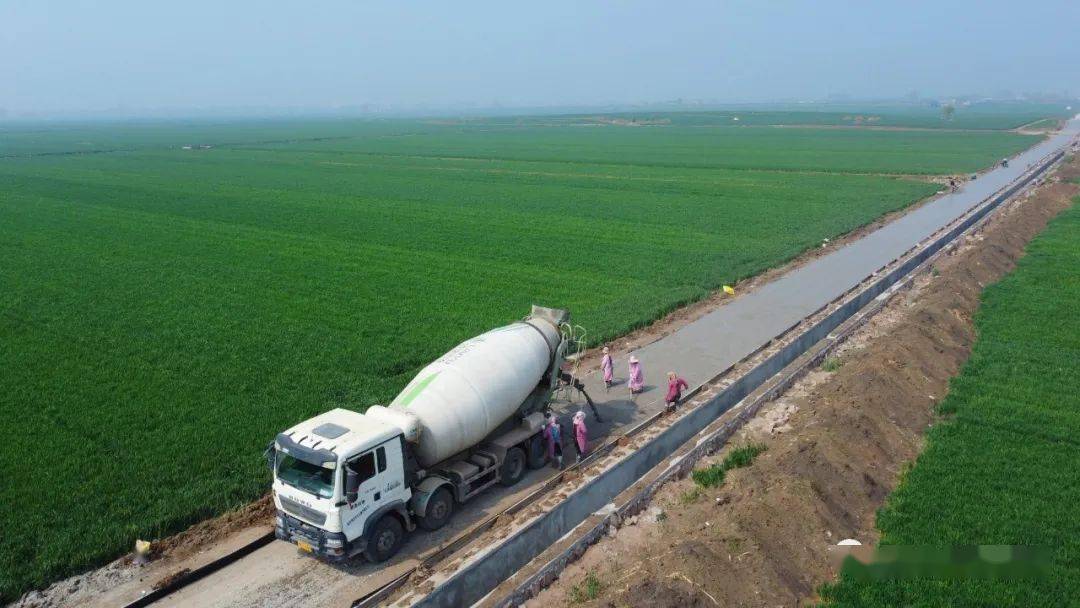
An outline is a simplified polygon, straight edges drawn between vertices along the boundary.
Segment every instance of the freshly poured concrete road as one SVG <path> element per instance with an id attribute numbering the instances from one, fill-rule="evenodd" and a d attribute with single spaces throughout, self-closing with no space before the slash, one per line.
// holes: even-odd
<path id="1" fill-rule="evenodd" d="M 818 259 L 742 296 L 659 340 L 622 356 L 616 363 L 616 378 L 626 377 L 626 360 L 632 353 L 640 359 L 645 375 L 647 390 L 636 398 L 637 403 L 655 403 L 663 398 L 667 388 L 666 371 L 676 370 L 692 387 L 711 380 L 716 374 L 745 357 L 782 332 L 854 287 L 867 277 L 1017 178 L 1040 159 L 1071 144 L 1080 132 L 1079 115 L 1068 122 L 1062 131 L 1009 160 L 1009 167 L 998 167 L 965 184 L 955 193 L 943 195 L 860 239 Z M 593 374 L 585 379 L 586 389 L 597 402 L 605 401 L 605 389 L 600 378 Z M 622 386 L 610 390 L 624 396 L 627 390 Z M 600 405 L 601 416 L 613 410 Z M 615 400 L 607 400 L 606 405 L 618 407 Z"/>

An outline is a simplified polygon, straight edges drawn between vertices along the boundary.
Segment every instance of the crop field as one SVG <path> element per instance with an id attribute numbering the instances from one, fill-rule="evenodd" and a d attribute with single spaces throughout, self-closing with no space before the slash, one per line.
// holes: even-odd
<path id="1" fill-rule="evenodd" d="M 260 453 L 278 430 L 334 405 L 356 408 L 390 400 L 417 369 L 464 338 L 524 315 L 531 303 L 568 307 L 595 341 L 616 336 L 729 283 L 749 277 L 936 191 L 936 185 L 914 176 L 972 171 L 1031 145 L 1039 138 L 1002 132 L 871 131 L 761 127 L 615 127 L 449 125 L 426 121 L 314 121 L 198 124 L 58 126 L 0 131 L 0 422 L 9 434 L 0 447 L 0 531 L 0 601 L 128 551 L 135 538 L 156 538 L 261 496 L 269 483 Z"/>
<path id="2" fill-rule="evenodd" d="M 651 111 L 579 114 L 555 116 L 546 116 L 458 119 L 457 124 L 522 125 L 599 125 L 622 124 L 707 127 L 728 126 L 762 126 L 876 127 L 920 129 L 998 130 L 1013 129 L 1038 121 L 1044 121 L 1044 127 L 1057 120 L 1071 117 L 1075 112 L 1066 104 L 989 102 L 956 107 L 952 116 L 946 117 L 941 108 L 924 105 L 855 105 L 835 103 L 813 104 L 810 111 L 804 104 L 771 104 L 742 108 L 702 111 Z"/>
<path id="3" fill-rule="evenodd" d="M 611 166 L 627 168 L 615 175 L 669 178 L 670 170 L 721 169 L 836 173 L 930 174 L 972 172 L 1038 140 L 1038 136 L 1020 136 L 1005 132 L 887 131 L 754 127 L 688 127 L 626 128 L 582 127 L 478 127 L 463 129 L 430 126 L 405 133 L 338 140 L 241 145 L 237 148 L 272 152 L 284 150 L 321 155 L 325 161 L 359 162 L 366 157 L 389 158 L 402 157 L 446 163 L 456 162 L 515 161 L 546 163 L 544 170 L 551 171 L 553 164 L 564 167 L 564 171 L 608 174 Z"/>
<path id="4" fill-rule="evenodd" d="M 1080 315 L 1080 205 L 1074 204 L 1032 242 L 1014 272 L 985 291 L 975 321 L 979 336 L 970 359 L 939 407 L 951 420 L 930 428 L 926 449 L 877 516 L 883 545 L 1022 545 L 1048 547 L 1054 557 L 1045 578 L 942 580 L 923 579 L 872 583 L 846 579 L 825 588 L 826 606 L 1071 606 L 1080 598 L 1080 447 L 1077 441 L 1080 429 Z"/>
<path id="5" fill-rule="evenodd" d="M 819 104 L 811 112 L 796 104 L 778 104 L 738 110 L 659 112 L 655 111 L 554 115 L 446 118 L 422 120 L 352 120 L 334 119 L 295 121 L 274 120 L 218 121 L 132 121 L 79 124 L 49 123 L 30 125 L 0 123 L 0 158 L 30 154 L 60 154 L 102 152 L 207 144 L 219 145 L 273 143 L 295 143 L 299 140 L 334 141 L 433 135 L 437 141 L 466 129 L 479 135 L 513 127 L 513 141 L 531 141 L 517 137 L 525 127 L 572 127 L 571 143 L 576 146 L 586 143 L 575 132 L 581 128 L 632 123 L 647 126 L 664 126 L 667 133 L 682 137 L 695 131 L 674 131 L 671 127 L 717 130 L 726 136 L 714 143 L 739 144 L 728 127 L 779 126 L 909 128 L 943 130 L 1001 131 L 1027 125 L 1042 128 L 1076 113 L 1059 104 L 1034 104 L 988 103 L 958 108 L 952 118 L 944 119 L 940 108 L 887 105 L 869 107 L 839 104 Z M 685 141 L 685 145 L 716 151 L 707 141 L 716 138 L 699 133 Z M 623 138 L 634 142 L 639 134 L 607 133 L 615 144 Z M 479 152 L 506 141 L 491 140 L 470 151 Z M 757 130 L 747 136 L 757 139 L 763 131 Z M 823 131 L 814 131 L 813 138 L 821 137 Z M 843 145 L 843 136 L 836 136 L 838 145 Z M 826 164 L 829 169 L 840 170 L 838 166 Z M 619 163 L 628 160 L 616 155 Z M 698 161 L 709 162 L 708 156 Z"/>

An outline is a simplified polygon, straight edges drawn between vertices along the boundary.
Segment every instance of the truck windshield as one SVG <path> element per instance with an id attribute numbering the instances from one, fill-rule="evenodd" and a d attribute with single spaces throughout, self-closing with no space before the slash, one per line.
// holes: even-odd
<path id="1" fill-rule="evenodd" d="M 334 476 L 335 470 L 328 469 L 297 459 L 290 455 L 278 452 L 277 475 L 278 479 L 289 485 L 322 498 L 332 498 L 334 491 Z"/>

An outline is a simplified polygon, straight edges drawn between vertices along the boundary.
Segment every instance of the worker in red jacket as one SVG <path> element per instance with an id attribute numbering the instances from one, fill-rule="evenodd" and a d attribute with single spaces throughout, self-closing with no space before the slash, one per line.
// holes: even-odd
<path id="1" fill-rule="evenodd" d="M 672 370 L 668 375 L 669 384 L 667 393 L 665 397 L 665 402 L 667 411 L 674 411 L 676 406 L 681 398 L 682 390 L 688 388 L 688 384 L 684 379 L 680 377 Z"/>

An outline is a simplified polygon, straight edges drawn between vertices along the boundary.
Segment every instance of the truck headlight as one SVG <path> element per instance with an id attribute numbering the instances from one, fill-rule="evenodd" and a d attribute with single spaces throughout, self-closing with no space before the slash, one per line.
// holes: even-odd
<path id="1" fill-rule="evenodd" d="M 275 523 L 276 527 L 280 528 L 284 528 L 285 527 L 285 523 L 283 518 L 280 514 L 275 516 Z"/>
<path id="2" fill-rule="evenodd" d="M 335 538 L 330 538 L 325 540 L 325 546 L 328 548 L 339 548 L 343 547 L 343 540 Z"/>

